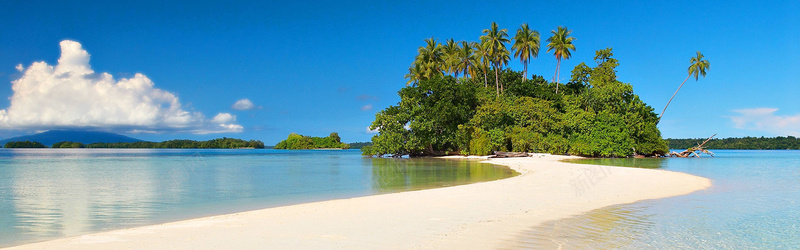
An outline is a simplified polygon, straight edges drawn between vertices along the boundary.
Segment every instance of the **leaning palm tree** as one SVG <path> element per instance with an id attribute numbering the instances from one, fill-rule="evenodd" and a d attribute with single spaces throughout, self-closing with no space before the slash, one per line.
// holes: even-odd
<path id="1" fill-rule="evenodd" d="M 566 28 L 568 27 L 558 26 L 556 30 L 551 30 L 552 36 L 545 41 L 549 42 L 547 52 L 554 51 L 554 54 L 557 60 L 557 66 L 553 81 L 556 83 L 556 93 L 558 93 L 558 78 L 561 59 L 568 59 L 572 56 L 570 50 L 575 51 L 575 47 L 572 42 L 576 39 L 574 37 L 570 37 L 571 31 Z"/>
<path id="2" fill-rule="evenodd" d="M 527 68 L 530 61 L 531 57 L 534 58 L 538 57 L 540 46 L 540 36 L 538 31 L 530 29 L 527 23 L 523 23 L 517 31 L 517 32 L 514 38 L 514 42 L 511 48 L 515 51 L 514 56 L 520 59 L 524 66 L 523 75 L 523 81 L 527 80 Z"/>
<path id="3" fill-rule="evenodd" d="M 483 31 L 484 35 L 480 37 L 481 41 L 487 48 L 489 57 L 494 67 L 496 78 L 497 95 L 499 96 L 500 92 L 499 73 L 503 64 L 507 64 L 507 61 L 503 61 L 506 57 L 502 56 L 508 53 L 505 44 L 509 42 L 507 31 L 506 29 L 499 29 L 496 22 L 492 22 L 490 29 L 484 29 Z"/>
<path id="4" fill-rule="evenodd" d="M 693 75 L 698 82 L 700 74 L 704 77 L 706 76 L 706 71 L 710 68 L 710 64 L 708 60 L 704 59 L 703 54 L 699 51 L 696 52 L 696 57 L 692 57 L 690 60 L 690 65 L 688 69 L 688 75 L 687 77 L 672 96 L 661 113 L 659 117 L 657 122 L 659 122 L 665 111 L 675 96 L 688 79 Z"/>

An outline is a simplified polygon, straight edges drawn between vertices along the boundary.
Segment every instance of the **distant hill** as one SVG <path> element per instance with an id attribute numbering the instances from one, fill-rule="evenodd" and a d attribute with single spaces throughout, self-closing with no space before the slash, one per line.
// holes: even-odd
<path id="1" fill-rule="evenodd" d="M 138 142 L 143 140 L 141 140 L 118 134 L 106 132 L 84 131 L 52 130 L 31 135 L 22 136 L 0 140 L 0 146 L 4 145 L 8 142 L 13 141 L 37 141 L 49 147 L 54 143 L 63 141 L 80 142 L 86 144 L 101 142 L 107 142 L 111 143 L 116 142 Z"/>

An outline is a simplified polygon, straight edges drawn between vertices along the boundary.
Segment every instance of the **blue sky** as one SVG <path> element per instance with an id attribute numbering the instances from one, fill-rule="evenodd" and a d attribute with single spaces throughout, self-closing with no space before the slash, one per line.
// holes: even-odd
<path id="1" fill-rule="evenodd" d="M 0 128 L 0 139 L 58 127 L 96 126 L 147 140 L 218 138 L 222 136 L 261 140 L 272 146 L 291 132 L 322 137 L 336 130 L 346 142 L 368 141 L 371 136 L 366 129 L 377 111 L 399 102 L 396 92 L 406 84 L 403 76 L 426 37 L 475 41 L 493 20 L 513 34 L 521 23 L 527 23 L 545 38 L 560 24 L 572 30 L 577 50 L 571 59 L 562 62 L 562 79 L 581 61 L 591 65 L 595 50 L 612 47 L 619 62 L 619 80 L 633 84 L 635 93 L 659 112 L 687 74 L 688 61 L 699 49 L 712 64 L 708 76 L 696 82 L 691 78 L 678 94 L 659 125 L 664 138 L 705 137 L 715 133 L 720 137 L 800 135 L 800 79 L 800 1 L 737 1 L 527 1 L 498 3 L 491 1 L 374 1 L 238 2 L 105 1 L 73 3 L 69 1 L 0 1 L 0 97 L 0 118 L 11 122 Z M 72 74 L 73 79 L 101 79 L 104 72 L 110 74 L 114 82 L 135 77 L 138 89 L 117 90 L 115 95 L 83 97 L 79 89 L 51 91 L 12 108 L 11 99 L 40 90 L 42 78 L 30 73 L 36 61 L 58 66 L 64 39 L 78 44 L 67 44 L 76 60 L 72 65 L 91 67 L 93 73 L 83 76 Z M 557 60 L 544 49 L 528 68 L 532 73 L 552 78 Z M 12 81 L 39 83 L 34 87 L 12 90 Z M 248 99 L 253 105 L 242 110 L 232 107 L 237 100 Z M 57 68 L 46 79 L 63 79 Z M 523 66 L 515 59 L 509 66 L 520 71 Z M 66 102 L 86 106 L 64 107 Z M 136 107 L 142 113 L 127 114 Z M 96 115 L 86 120 L 82 113 Z M 24 117 L 39 112 L 46 115 Z M 72 111 L 80 116 L 71 120 Z"/>

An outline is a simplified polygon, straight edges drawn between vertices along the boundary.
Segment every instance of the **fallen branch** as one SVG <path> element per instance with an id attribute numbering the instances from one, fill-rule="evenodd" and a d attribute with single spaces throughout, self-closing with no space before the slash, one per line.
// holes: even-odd
<path id="1" fill-rule="evenodd" d="M 500 158 L 519 157 L 528 157 L 529 155 L 529 153 L 523 152 L 509 152 L 495 151 L 494 154 L 494 156 L 490 156 L 489 158 Z"/>
<path id="2" fill-rule="evenodd" d="M 695 157 L 700 157 L 700 153 L 704 153 L 714 157 L 714 156 L 713 152 L 709 151 L 705 148 L 705 144 L 709 142 L 716 134 L 714 134 L 703 142 L 694 147 L 692 147 L 684 151 L 679 153 L 674 151 L 668 154 L 670 155 L 668 156 L 675 157 L 685 158 L 694 156 Z"/>

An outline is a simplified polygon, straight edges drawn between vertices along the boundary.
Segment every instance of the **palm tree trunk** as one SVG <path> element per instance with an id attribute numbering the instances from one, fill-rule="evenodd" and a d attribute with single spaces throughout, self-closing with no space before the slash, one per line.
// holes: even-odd
<path id="1" fill-rule="evenodd" d="M 554 81 L 556 84 L 556 95 L 558 92 L 558 86 L 559 88 L 558 79 L 558 75 L 560 67 L 560 63 L 561 59 L 560 58 L 557 60 L 557 64 L 556 75 L 554 77 Z"/>
<path id="2" fill-rule="evenodd" d="M 527 61 L 524 65 L 524 72 L 523 81 L 524 83 L 527 79 L 527 71 L 528 65 Z"/>
<path id="3" fill-rule="evenodd" d="M 497 96 L 499 96 L 499 81 L 498 68 L 496 63 L 494 66 L 494 69 L 496 77 L 496 88 Z"/>
<path id="4" fill-rule="evenodd" d="M 687 77 L 679 87 L 669 100 L 665 107 L 662 111 L 656 123 L 657 125 L 659 121 L 660 123 L 661 116 L 662 118 L 665 111 L 673 99 L 674 97 L 682 87 L 689 78 L 691 75 L 690 73 Z"/>
<path id="5" fill-rule="evenodd" d="M 486 70 L 484 70 L 484 74 L 485 88 L 488 88 L 488 75 Z"/>
<path id="6" fill-rule="evenodd" d="M 502 83 L 502 82 L 499 83 L 500 87 L 500 93 L 502 94 L 504 91 L 504 87 Z M 502 71 L 502 65 L 499 65 L 500 69 L 501 73 Z"/>

